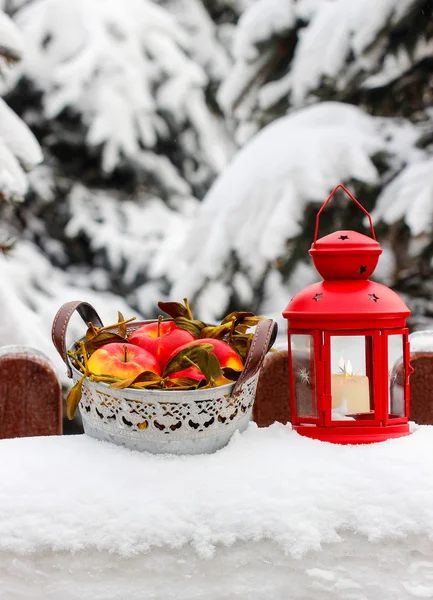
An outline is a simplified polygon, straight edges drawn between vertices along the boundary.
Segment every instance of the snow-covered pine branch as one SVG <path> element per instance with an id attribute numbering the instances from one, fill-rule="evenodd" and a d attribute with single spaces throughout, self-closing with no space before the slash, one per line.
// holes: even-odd
<path id="1" fill-rule="evenodd" d="M 424 233 L 431 235 L 433 231 L 433 157 L 423 159 L 406 166 L 390 183 L 379 196 L 372 217 L 378 221 L 381 220 L 389 225 L 396 223 L 401 220 L 408 226 L 412 236 L 416 237 Z"/>
<path id="2" fill-rule="evenodd" d="M 2 11 L 0 5 L 0 59 L 9 63 L 13 63 L 21 60 L 23 53 L 23 41 L 20 32 L 10 18 Z M 2 66 L 2 62 L 0 62 L 0 67 Z"/>
<path id="3" fill-rule="evenodd" d="M 264 112 L 271 111 L 279 104 L 299 107 L 320 97 L 325 98 L 346 99 L 358 88 L 370 89 L 385 86 L 411 69 L 432 53 L 433 46 L 428 31 L 428 14 L 425 19 L 425 33 L 415 40 L 408 34 L 417 14 L 426 4 L 426 0 L 383 0 L 379 3 L 375 0 L 258 0 L 241 17 L 235 35 L 234 50 L 235 62 L 220 88 L 219 100 L 227 114 L 233 114 L 241 122 L 252 119 L 263 121 Z"/>
<path id="4" fill-rule="evenodd" d="M 42 160 L 42 154 L 39 146 L 34 136 L 25 124 L 8 106 L 0 97 L 0 198 L 8 200 L 15 200 L 22 199 L 27 190 L 27 181 L 25 172 L 37 164 Z M 23 52 L 23 45 L 21 36 L 17 28 L 7 15 L 0 10 L 0 73 L 9 67 L 8 65 L 21 59 Z"/>
<path id="5" fill-rule="evenodd" d="M 108 175 L 125 159 L 134 160 L 141 149 L 156 151 L 164 144 L 177 146 L 181 161 L 175 165 L 180 168 L 187 182 L 199 185 L 221 169 L 230 156 L 231 146 L 223 125 L 208 108 L 205 96 L 210 77 L 204 68 L 221 73 L 227 69 L 227 55 L 213 37 L 213 57 L 206 56 L 207 45 L 202 43 L 201 56 L 203 66 L 195 59 L 200 51 L 197 38 L 193 36 L 163 7 L 151 0 L 128 0 L 128 7 L 120 0 L 31 0 L 15 13 L 14 18 L 24 35 L 29 50 L 23 63 L 23 73 L 43 94 L 43 108 L 46 119 L 53 119 L 67 109 L 78 115 L 87 129 L 86 142 L 90 148 L 102 148 L 102 169 Z M 203 21 L 197 12 L 194 0 L 184 9 Z M 214 32 L 208 27 L 211 38 Z"/>
<path id="6" fill-rule="evenodd" d="M 154 271 L 166 274 L 173 283 L 172 296 L 195 298 L 202 317 L 211 320 L 222 314 L 234 297 L 242 296 L 246 303 L 258 310 L 266 287 L 266 278 L 282 255 L 289 256 L 295 240 L 301 235 L 305 208 L 311 203 L 322 203 L 336 182 L 360 181 L 371 186 L 378 185 L 380 178 L 371 158 L 379 153 L 397 153 L 394 141 L 388 141 L 390 126 L 384 129 L 383 120 L 370 117 L 354 106 L 333 102 L 318 104 L 275 121 L 260 132 L 243 148 L 210 189 L 185 235 L 185 239 L 180 247 L 159 255 Z M 298 290 L 306 281 L 295 281 Z"/>
<path id="7" fill-rule="evenodd" d="M 162 247 L 167 249 L 175 244 L 186 228 L 188 218 L 197 211 L 198 202 L 191 198 L 189 203 L 183 202 L 179 211 L 172 210 L 160 198 L 143 196 L 132 201 L 122 197 L 119 193 L 90 189 L 80 184 L 75 184 L 68 197 L 70 217 L 65 230 L 66 235 L 72 239 L 81 238 L 81 244 L 85 244 L 94 257 L 93 262 L 97 272 L 95 281 L 88 274 L 86 283 L 97 288 L 102 273 L 110 273 L 102 287 L 108 289 L 116 282 L 116 287 L 124 291 L 134 288 L 135 292 L 130 298 L 141 311 L 148 314 L 156 309 L 156 302 L 164 296 L 164 282 L 154 281 L 152 297 L 144 298 L 139 286 L 150 278 L 150 270 Z"/>
<path id="8" fill-rule="evenodd" d="M 138 312 L 131 309 L 122 298 L 113 294 L 89 289 L 88 278 L 54 268 L 49 261 L 34 244 L 21 239 L 9 258 L 0 257 L 0 280 L 8 283 L 0 287 L 0 325 L 2 345 L 17 344 L 30 346 L 44 352 L 54 361 L 63 384 L 70 383 L 66 376 L 64 366 L 51 341 L 51 327 L 54 315 L 63 303 L 75 298 L 88 301 L 94 305 L 105 323 L 116 322 L 118 309 L 128 318 L 135 315 L 140 316 Z M 79 317 L 74 317 L 68 332 L 68 344 L 83 335 L 83 323 Z"/>

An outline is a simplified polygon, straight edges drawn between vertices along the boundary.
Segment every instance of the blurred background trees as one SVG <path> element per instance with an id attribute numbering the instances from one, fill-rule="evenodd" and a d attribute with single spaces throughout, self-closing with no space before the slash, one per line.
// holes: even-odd
<path id="1" fill-rule="evenodd" d="M 7 47 L 8 26 L 24 50 L 23 60 L 12 69 L 2 62 L 1 110 L 18 113 L 37 138 L 43 150 L 43 162 L 24 179 L 19 173 L 21 204 L 2 203 L 2 236 L 20 240 L 7 257 L 0 257 L 1 286 L 8 286 L 8 306 L 23 305 L 47 352 L 52 315 L 62 302 L 76 297 L 93 302 L 111 322 L 118 309 L 127 315 L 154 316 L 157 299 L 189 297 L 198 316 L 211 321 L 237 307 L 277 316 L 294 293 L 317 278 L 308 257 L 316 211 L 336 183 L 346 183 L 373 216 L 384 251 L 376 277 L 402 293 L 413 311 L 412 327 L 425 328 L 433 317 L 432 284 L 433 148 L 433 27 L 432 0 L 145 0 L 0 0 L 0 48 Z M 336 228 L 355 228 L 368 233 L 362 214 L 343 196 L 325 212 L 322 235 Z M 7 158 L 0 156 L 0 192 L 10 195 L 2 173 L 13 156 L 33 164 L 39 162 L 35 142 L 27 140 L 28 156 L 12 148 L 0 118 L 0 151 L 9 147 Z M 15 330 L 4 342 L 32 343 Z"/>

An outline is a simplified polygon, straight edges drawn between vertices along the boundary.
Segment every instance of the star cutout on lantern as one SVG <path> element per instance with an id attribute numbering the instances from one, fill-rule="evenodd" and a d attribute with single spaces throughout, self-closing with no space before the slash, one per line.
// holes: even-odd
<path id="1" fill-rule="evenodd" d="M 313 296 L 313 300 L 315 300 L 317 302 L 322 299 L 323 295 L 324 294 L 316 294 L 314 298 Z"/>
<path id="2" fill-rule="evenodd" d="M 297 374 L 298 378 L 301 382 L 307 384 L 308 386 L 311 382 L 309 373 L 306 368 L 299 368 Z"/>
<path id="3" fill-rule="evenodd" d="M 369 294 L 369 300 L 376 302 L 380 298 L 378 297 L 373 293 L 374 294 Z"/>
<path id="4" fill-rule="evenodd" d="M 344 240 L 345 240 L 349 239 L 349 236 L 347 235 L 341 235 L 339 238 L 339 239 Z"/>
<path id="5" fill-rule="evenodd" d="M 360 274 L 364 274 L 367 270 L 367 266 L 361 265 L 359 271 Z"/>

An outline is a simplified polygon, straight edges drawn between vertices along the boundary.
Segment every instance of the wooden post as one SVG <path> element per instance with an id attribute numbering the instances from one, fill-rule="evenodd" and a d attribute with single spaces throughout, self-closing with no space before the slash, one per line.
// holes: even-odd
<path id="1" fill-rule="evenodd" d="M 0 438 L 7 438 L 57 435 L 62 433 L 62 398 L 61 387 L 53 366 L 47 357 L 42 353 L 30 347 L 18 346 L 4 346 L 0 351 Z"/>

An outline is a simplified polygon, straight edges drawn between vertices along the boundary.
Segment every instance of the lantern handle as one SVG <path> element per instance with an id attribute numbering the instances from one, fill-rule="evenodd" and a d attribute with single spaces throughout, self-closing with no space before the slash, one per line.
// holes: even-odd
<path id="1" fill-rule="evenodd" d="M 338 184 L 333 190 L 318 212 L 316 216 L 316 224 L 314 238 L 314 244 L 316 243 L 319 229 L 319 222 L 320 216 L 322 212 L 325 208 L 338 189 L 342 189 L 357 205 L 364 213 L 368 218 L 370 225 L 372 237 L 375 241 L 376 238 L 372 220 L 370 213 L 366 210 L 346 188 L 343 184 Z"/>

